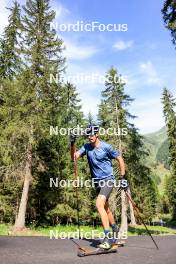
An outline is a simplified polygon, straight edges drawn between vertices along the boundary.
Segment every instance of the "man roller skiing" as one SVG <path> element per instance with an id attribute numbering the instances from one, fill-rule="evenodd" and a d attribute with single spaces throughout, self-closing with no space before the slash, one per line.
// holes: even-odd
<path id="1" fill-rule="evenodd" d="M 109 207 L 108 199 L 112 191 L 115 178 L 113 177 L 112 159 L 116 159 L 119 162 L 120 174 L 122 178 L 125 177 L 125 166 L 124 161 L 118 150 L 114 150 L 111 145 L 99 139 L 99 127 L 94 125 L 89 125 L 86 131 L 86 134 L 90 142 L 84 145 L 74 154 L 74 158 L 77 159 L 82 156 L 87 155 L 89 165 L 92 179 L 94 180 L 97 195 L 96 202 L 96 206 L 100 216 L 104 230 L 104 238 L 103 242 L 99 246 L 99 248 L 107 250 L 111 248 L 111 245 L 109 241 L 110 225 L 112 228 L 113 234 L 117 234 L 118 229 L 111 211 Z"/>

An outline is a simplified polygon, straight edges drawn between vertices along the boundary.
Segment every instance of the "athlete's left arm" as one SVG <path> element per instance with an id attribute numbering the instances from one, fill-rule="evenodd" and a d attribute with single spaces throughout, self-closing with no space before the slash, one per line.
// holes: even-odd
<path id="1" fill-rule="evenodd" d="M 125 174 L 125 163 L 123 157 L 120 155 L 116 157 L 116 160 L 119 162 L 120 174 L 122 178 Z"/>

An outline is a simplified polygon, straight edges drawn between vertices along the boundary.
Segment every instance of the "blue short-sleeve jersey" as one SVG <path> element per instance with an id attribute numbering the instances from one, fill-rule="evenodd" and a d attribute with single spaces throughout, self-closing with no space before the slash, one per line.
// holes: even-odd
<path id="1" fill-rule="evenodd" d="M 82 156 L 87 155 L 87 157 L 89 165 L 92 178 L 99 180 L 105 179 L 111 177 L 113 178 L 113 172 L 112 163 L 112 159 L 113 159 L 117 158 L 120 154 L 121 153 L 117 150 L 114 150 L 112 146 L 106 142 L 100 141 L 100 143 L 97 147 L 93 147 L 90 143 L 83 145 L 79 151 L 80 155 Z"/>

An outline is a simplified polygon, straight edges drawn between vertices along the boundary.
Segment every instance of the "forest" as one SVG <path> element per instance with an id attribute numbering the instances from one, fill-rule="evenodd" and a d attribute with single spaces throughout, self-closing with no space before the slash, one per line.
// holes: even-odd
<path id="1" fill-rule="evenodd" d="M 97 124 L 104 129 L 112 128 L 116 132 L 122 130 L 128 132 L 101 135 L 101 139 L 111 144 L 116 149 L 120 150 L 125 160 L 131 194 L 147 224 L 151 222 L 156 218 L 160 219 L 169 214 L 169 221 L 176 221 L 176 96 L 171 93 L 168 87 L 163 87 L 161 98 L 167 138 L 156 154 L 158 162 L 164 164 L 168 172 L 165 176 L 163 191 L 161 193 L 156 174 L 154 174 L 152 162 L 147 162 L 151 156 L 150 149 L 151 140 L 147 139 L 139 133 L 139 129 L 133 124 L 136 117 L 129 110 L 129 106 L 133 104 L 134 99 L 126 90 L 127 85 L 124 81 L 118 69 L 118 64 L 107 68 L 106 74 L 112 78 L 106 78 L 101 94 L 101 101 L 98 106 L 98 114 L 96 118 L 91 112 L 86 117 L 82 109 L 82 105 L 77 88 L 73 83 L 63 80 L 67 70 L 66 65 L 67 57 L 63 56 L 64 46 L 64 40 L 59 37 L 56 31 L 51 25 L 54 21 L 55 12 L 51 7 L 51 0 L 27 0 L 23 7 L 16 0 L 9 8 L 10 13 L 8 23 L 0 37 L 0 78 L 1 82 L 0 89 L 0 223 L 10 223 L 16 229 L 20 230 L 32 224 L 36 226 L 52 226 L 60 224 L 77 224 L 77 198 L 73 187 L 66 188 L 50 186 L 51 179 L 68 180 L 74 180 L 74 167 L 70 155 L 70 138 L 69 133 L 65 135 L 50 133 L 51 127 L 68 130 L 79 125 L 85 128 L 89 124 Z M 98 224 L 99 216 L 95 207 L 95 188 L 79 188 L 79 204 L 80 220 L 88 225 Z M 164 22 L 166 27 L 171 33 L 172 41 L 171 46 L 176 44 L 175 24 L 176 19 L 171 10 L 172 1 L 165 1 L 162 12 Z M 85 181 L 91 177 L 86 158 L 82 158 L 77 163 L 77 175 Z M 121 205 L 117 205 L 117 193 L 112 195 L 112 206 L 118 220 L 120 221 Z M 88 141 L 84 136 L 78 136 L 76 143 L 77 150 Z M 119 169 L 116 162 L 114 162 L 114 175 L 118 180 L 119 174 Z M 51 82 L 51 76 L 57 76 L 57 82 Z M 135 215 L 135 222 L 139 224 L 139 219 Z M 132 220 L 128 211 L 128 222 Z"/>

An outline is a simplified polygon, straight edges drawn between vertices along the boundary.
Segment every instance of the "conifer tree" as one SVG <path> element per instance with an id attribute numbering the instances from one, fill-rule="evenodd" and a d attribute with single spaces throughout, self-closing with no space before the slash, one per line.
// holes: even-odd
<path id="1" fill-rule="evenodd" d="M 116 69 L 112 68 L 111 68 L 107 74 L 106 79 L 105 85 L 105 89 L 102 93 L 102 95 L 105 99 L 101 107 L 106 113 L 109 112 L 108 116 L 106 118 L 106 125 L 110 125 L 108 126 L 115 128 L 115 132 L 116 132 L 114 135 L 109 137 L 110 142 L 115 143 L 117 149 L 119 149 L 121 153 L 124 152 L 125 144 L 126 146 L 125 138 L 121 133 L 121 128 L 127 128 L 128 124 L 127 120 L 127 116 L 131 116 L 124 107 L 125 106 L 129 105 L 129 104 L 132 100 L 129 96 L 124 93 L 124 89 L 125 83 L 121 80 L 121 76 L 117 73 Z M 122 191 L 121 194 L 122 203 L 121 210 L 122 208 L 121 215 L 121 232 L 127 232 L 127 208 L 126 197 L 124 191 Z M 101 116 L 105 116 L 104 113 L 100 114 Z M 132 213 L 133 217 L 132 218 L 134 221 L 134 214 Z M 131 207 L 132 212 L 133 212 L 133 208 Z M 115 208 L 115 204 L 113 207 Z M 115 196 L 114 199 L 112 200 L 115 200 Z"/>
<path id="2" fill-rule="evenodd" d="M 7 9 L 11 10 L 10 11 L 10 14 L 8 20 L 8 26 L 5 28 L 3 36 L 0 41 L 0 78 L 7 78 L 12 79 L 21 71 L 22 67 L 22 61 L 20 57 L 21 35 L 22 26 L 21 21 L 20 6 L 17 1 L 14 1 L 14 3 L 13 7 Z"/>
<path id="3" fill-rule="evenodd" d="M 31 218 L 37 219 L 38 223 L 48 220 L 49 212 L 59 204 L 63 204 L 63 208 L 67 207 L 67 215 L 63 216 L 63 219 L 69 219 L 68 210 L 72 213 L 73 218 L 75 218 L 75 199 L 73 199 L 73 190 L 69 200 L 66 198 L 69 194 L 68 190 L 53 189 L 49 188 L 49 176 L 57 177 L 59 175 L 60 179 L 65 179 L 73 176 L 73 170 L 69 155 L 69 140 L 68 135 L 64 136 L 50 136 L 49 131 L 50 125 L 57 126 L 60 128 L 69 128 L 83 122 L 83 117 L 77 96 L 76 88 L 70 84 L 62 84 L 59 78 L 59 83 L 54 83 L 50 82 L 50 74 L 61 74 L 64 69 L 64 60 L 61 55 L 62 49 L 62 40 L 58 39 L 54 30 L 50 29 L 50 24 L 54 18 L 55 13 L 50 9 L 48 0 L 29 0 L 24 7 L 25 14 L 22 18 L 23 26 L 23 46 L 21 50 L 25 64 L 25 68 L 13 81 L 5 80 L 2 85 L 0 93 L 1 103 L 1 125 L 1 133 L 0 135 L 2 164 L 11 169 L 12 174 L 17 173 L 19 182 L 18 190 L 14 196 L 19 208 L 14 228 L 21 229 L 25 227 L 26 213 L 28 203 L 28 216 L 29 214 Z M 21 184 L 23 187 L 21 202 L 19 195 L 21 191 Z M 63 213 L 60 209 L 57 217 Z M 84 195 L 83 203 L 87 201 Z M 30 194 L 30 198 L 29 202 L 27 201 Z"/>
<path id="4" fill-rule="evenodd" d="M 163 109 L 167 130 L 167 132 L 169 144 L 170 165 L 171 173 L 171 177 L 167 182 L 167 192 L 169 199 L 169 201 L 172 207 L 172 214 L 174 221 L 176 218 L 176 169 L 176 121 L 176 117 L 175 108 L 176 104 L 175 100 L 170 92 L 165 88 L 164 88 L 162 100 L 163 104 Z"/>
<path id="5" fill-rule="evenodd" d="M 120 150 L 121 151 L 124 146 L 122 146 L 122 142 L 124 138 L 124 137 L 120 132 L 120 128 L 127 128 L 127 117 L 132 117 L 128 111 L 124 107 L 128 106 L 133 99 L 132 99 L 127 95 L 124 92 L 124 88 L 125 84 L 122 80 L 121 77 L 116 70 L 117 69 L 111 68 L 107 74 L 106 79 L 105 85 L 105 89 L 102 93 L 102 97 L 105 98 L 102 107 L 104 107 L 104 110 L 109 112 L 107 119 L 109 116 L 109 120 L 106 120 L 107 124 L 111 126 L 116 128 L 117 138 L 117 146 Z"/>
<path id="6" fill-rule="evenodd" d="M 88 115 L 88 124 L 95 124 L 95 122 L 93 116 L 91 112 L 89 112 Z"/>
<path id="7" fill-rule="evenodd" d="M 165 0 L 164 5 L 162 11 L 164 22 L 167 29 L 170 30 L 172 38 L 172 41 L 175 46 L 176 42 L 176 1 L 174 0 Z"/>
<path id="8" fill-rule="evenodd" d="M 15 137 L 15 131 L 12 129 L 15 128 L 15 122 L 11 122 L 15 115 L 14 106 L 19 99 L 19 95 L 16 78 L 17 78 L 18 74 L 22 72 L 23 64 L 20 56 L 21 42 L 21 34 L 22 28 L 20 10 L 20 6 L 15 0 L 11 8 L 8 8 L 10 12 L 8 19 L 9 24 L 5 28 L 0 41 L 0 77 L 1 81 L 0 98 L 0 160 L 1 168 L 0 172 L 1 178 L 0 184 L 1 184 L 0 192 L 3 196 L 4 208 L 6 208 L 4 215 L 5 219 L 9 217 L 10 221 L 13 222 L 16 211 L 16 201 L 18 204 L 18 197 L 21 184 L 19 177 L 21 165 L 21 161 L 19 158 L 17 166 L 17 157 L 20 158 L 14 145 Z M 13 183 L 13 189 L 12 186 L 12 181 Z"/>
<path id="9" fill-rule="evenodd" d="M 116 129 L 117 135 L 107 138 L 110 142 L 120 148 L 122 152 L 126 162 L 126 167 L 128 174 L 128 178 L 133 196 L 135 201 L 136 201 L 141 205 L 142 211 L 146 218 L 151 218 L 155 212 L 156 198 L 156 189 L 151 178 L 149 177 L 150 171 L 147 167 L 143 165 L 143 158 L 146 154 L 144 150 L 142 139 L 134 125 L 130 122 L 130 118 L 134 118 L 135 117 L 128 112 L 127 108 L 133 100 L 127 95 L 126 95 L 124 90 L 125 84 L 122 80 L 121 76 L 117 73 L 116 69 L 112 69 L 108 72 L 109 80 L 105 85 L 105 89 L 102 93 L 103 98 L 104 98 L 100 106 L 99 113 L 99 117 L 101 125 L 112 127 Z M 120 128 L 127 128 L 127 135 L 119 134 Z M 124 216 L 127 212 L 127 207 L 125 210 L 125 197 L 123 197 L 124 203 L 122 209 L 124 209 Z M 146 200 L 151 198 L 151 203 L 145 202 L 144 197 L 149 197 Z M 145 196 L 143 192 L 141 196 L 140 188 L 145 188 Z M 126 217 L 124 217 L 123 223 L 127 221 Z M 127 225 L 122 223 L 122 227 Z M 130 217 L 133 218 L 133 212 Z"/>
<path id="10" fill-rule="evenodd" d="M 54 106 L 58 109 L 57 105 L 59 100 L 59 91 L 61 88 L 59 84 L 51 84 L 49 80 L 50 73 L 55 74 L 63 70 L 63 60 L 61 57 L 62 45 L 62 41 L 57 38 L 55 31 L 50 28 L 50 24 L 53 20 L 55 15 L 54 11 L 50 10 L 49 1 L 47 0 L 28 0 L 23 8 L 25 13 L 22 20 L 23 24 L 23 30 L 24 40 L 23 51 L 25 55 L 26 64 L 26 68 L 21 78 L 22 85 L 25 87 L 23 98 L 27 101 L 25 105 L 26 109 L 26 125 L 23 129 L 28 131 L 28 135 L 26 139 L 25 147 L 26 151 L 24 157 L 25 161 L 24 172 L 24 182 L 22 196 L 17 217 L 15 224 L 15 228 L 23 228 L 25 224 L 25 217 L 29 192 L 29 188 L 32 177 L 32 167 L 35 149 L 41 140 L 48 137 L 48 129 L 54 107 Z"/>
<path id="11" fill-rule="evenodd" d="M 77 219 L 77 212 L 76 214 L 77 206 L 77 202 L 75 190 L 72 185 L 71 187 L 60 188 L 51 190 L 48 189 L 46 193 L 42 195 L 42 199 L 40 194 L 40 201 L 45 201 L 41 204 L 45 205 L 45 208 L 40 209 L 44 212 L 48 219 L 53 219 L 55 223 L 58 221 L 62 223 L 69 223 L 73 222 L 76 223 Z M 70 158 L 69 139 L 69 134 L 62 135 L 60 134 L 57 136 L 53 136 L 53 139 L 48 140 L 47 144 L 48 148 L 43 151 L 44 155 L 39 157 L 44 160 L 48 155 L 51 156 L 50 152 L 58 157 L 58 161 L 48 166 L 49 170 L 44 172 L 43 173 L 42 179 L 47 179 L 52 176 L 55 180 L 58 176 L 60 180 L 74 180 L 73 163 Z M 67 82 L 63 87 L 63 91 L 64 91 L 62 99 L 61 108 L 59 128 L 57 129 L 68 129 L 76 128 L 78 124 L 81 127 L 84 123 L 83 114 L 81 111 L 80 101 L 78 97 L 75 86 Z M 89 204 L 87 193 L 88 191 L 84 188 L 79 188 L 79 202 L 80 218 L 86 220 L 86 218 L 90 217 Z M 85 162 L 82 161 L 77 163 L 77 171 L 79 178 L 85 179 L 85 172 L 87 167 Z M 78 136 L 77 139 L 77 144 L 79 145 L 83 143 L 83 139 Z M 42 187 L 41 186 L 40 182 L 38 186 Z M 48 194 L 50 198 L 48 200 Z M 48 154 L 46 155 L 45 150 Z"/>

